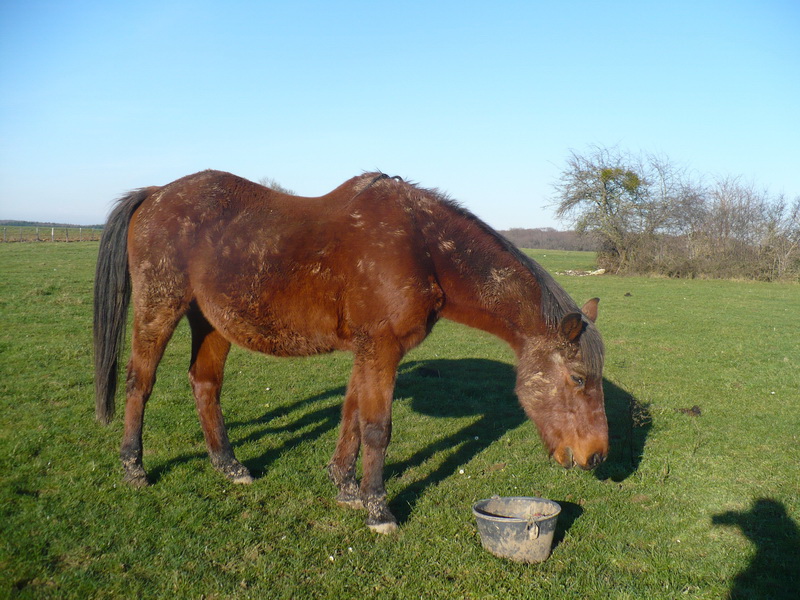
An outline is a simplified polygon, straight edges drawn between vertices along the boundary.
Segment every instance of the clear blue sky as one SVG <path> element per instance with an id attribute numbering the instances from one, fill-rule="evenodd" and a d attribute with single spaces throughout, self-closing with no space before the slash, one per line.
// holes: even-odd
<path id="1" fill-rule="evenodd" d="M 254 180 L 267 176 L 303 195 L 321 195 L 361 171 L 379 169 L 447 192 L 496 228 L 558 226 L 549 205 L 553 186 L 571 149 L 582 153 L 595 144 L 659 153 L 704 175 L 737 175 L 790 198 L 800 195 L 800 4 L 799 0 L 551 1 L 443 1 L 380 2 L 324 1 L 250 2 L 1 0 L 0 5 L 0 218 L 91 224 L 104 221 L 113 199 L 131 188 L 162 184 L 206 168 L 224 169 Z"/>

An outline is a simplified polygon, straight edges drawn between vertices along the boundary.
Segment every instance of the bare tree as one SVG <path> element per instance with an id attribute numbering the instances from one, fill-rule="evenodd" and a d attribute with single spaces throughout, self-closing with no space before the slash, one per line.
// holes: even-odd
<path id="1" fill-rule="evenodd" d="M 580 233 L 592 232 L 600 239 L 603 249 L 601 260 L 608 261 L 606 265 L 622 272 L 640 260 L 656 252 L 658 236 L 666 234 L 681 234 L 687 222 L 687 213 L 695 214 L 698 210 L 700 194 L 696 185 L 687 177 L 686 170 L 676 166 L 664 156 L 654 155 L 634 156 L 614 148 L 595 147 L 585 156 L 573 151 L 567 160 L 567 165 L 555 187 L 556 217 L 569 221 Z"/>
<path id="2" fill-rule="evenodd" d="M 777 217 L 770 225 L 765 245 L 767 255 L 770 257 L 773 268 L 774 277 L 779 280 L 791 275 L 800 278 L 800 197 L 796 197 L 790 206 L 782 196 L 781 198 L 781 207 Z"/>
<path id="3" fill-rule="evenodd" d="M 600 240 L 604 252 L 615 257 L 619 268 L 624 268 L 631 248 L 632 221 L 642 197 L 643 182 L 639 174 L 628 166 L 626 157 L 616 149 L 595 147 L 589 155 L 582 155 L 573 151 L 567 159 L 567 166 L 556 185 L 556 217 L 570 223 L 579 234 L 594 233 Z"/>
<path id="4" fill-rule="evenodd" d="M 284 194 L 294 195 L 296 193 L 290 189 L 285 187 L 278 182 L 273 178 L 264 176 L 266 177 L 259 178 L 258 183 L 263 186 Z"/>
<path id="5" fill-rule="evenodd" d="M 783 196 L 775 196 L 735 177 L 720 178 L 707 185 L 700 184 L 686 169 L 676 165 L 664 156 L 649 154 L 634 156 L 614 148 L 594 147 L 586 154 L 571 153 L 560 178 L 554 186 L 556 216 L 570 222 L 579 233 L 594 233 L 600 244 L 599 261 L 602 266 L 621 272 L 656 273 L 677 276 L 743 277 L 770 280 L 785 278 L 800 278 L 800 198 L 789 204 Z"/>

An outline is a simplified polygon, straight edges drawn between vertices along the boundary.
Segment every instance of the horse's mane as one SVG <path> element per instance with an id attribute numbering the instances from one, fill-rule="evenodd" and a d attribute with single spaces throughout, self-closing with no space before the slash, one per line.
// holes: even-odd
<path id="1" fill-rule="evenodd" d="M 565 315 L 581 311 L 574 301 L 545 269 L 481 219 L 443 192 L 436 188 L 424 188 L 414 183 L 396 176 L 391 177 L 381 172 L 363 173 L 359 181 L 359 194 L 371 187 L 385 182 L 391 184 L 404 186 L 408 195 L 412 198 L 431 201 L 444 206 L 451 212 L 472 224 L 487 236 L 501 251 L 509 254 L 533 275 L 539 286 L 541 297 L 541 314 L 548 328 L 554 332 Z M 586 323 L 585 329 L 580 338 L 581 356 L 591 376 L 600 376 L 603 368 L 604 346 L 601 338 L 594 324 L 585 319 Z"/>

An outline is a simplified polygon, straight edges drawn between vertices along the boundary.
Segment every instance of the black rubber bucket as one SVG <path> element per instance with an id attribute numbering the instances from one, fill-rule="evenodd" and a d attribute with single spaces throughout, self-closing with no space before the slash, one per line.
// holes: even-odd
<path id="1" fill-rule="evenodd" d="M 496 556 L 519 562 L 531 563 L 544 562 L 550 555 L 557 519 L 561 509 L 558 503 L 543 498 L 531 497 L 503 497 L 496 496 L 476 503 L 473 507 L 473 512 L 477 520 L 477 525 L 483 547 Z"/>

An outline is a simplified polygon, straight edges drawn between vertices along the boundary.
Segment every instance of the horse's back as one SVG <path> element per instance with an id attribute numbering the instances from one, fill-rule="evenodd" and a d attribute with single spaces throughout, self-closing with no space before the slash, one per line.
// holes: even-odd
<path id="1" fill-rule="evenodd" d="M 354 340 L 383 323 L 415 344 L 425 335 L 418 328 L 442 299 L 409 212 L 392 197 L 363 191 L 356 178 L 319 199 L 288 196 L 227 173 L 208 171 L 185 177 L 153 192 L 136 213 L 128 240 L 135 294 L 144 297 L 154 290 L 163 301 L 175 303 L 196 302 L 207 319 L 230 340 L 257 351 L 281 355 L 303 355 L 353 347 Z"/>

